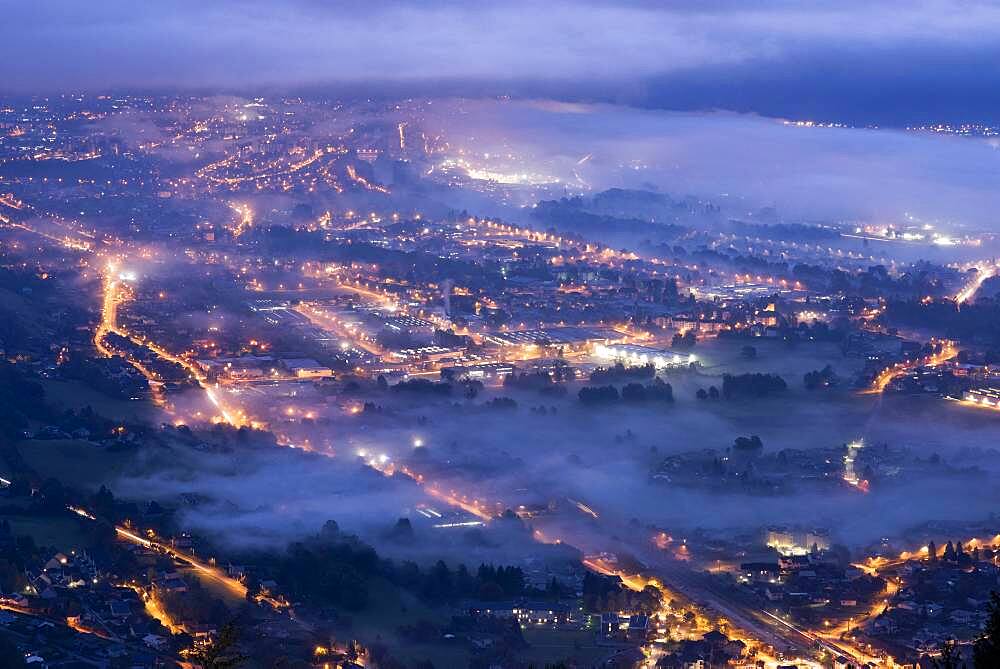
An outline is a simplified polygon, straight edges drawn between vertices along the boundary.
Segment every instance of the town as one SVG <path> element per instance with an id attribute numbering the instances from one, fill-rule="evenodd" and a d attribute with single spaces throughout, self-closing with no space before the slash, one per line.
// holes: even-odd
<path id="1" fill-rule="evenodd" d="M 862 118 L 740 106 L 670 107 L 528 89 L 523 95 L 394 76 L 339 87 L 255 85 L 195 85 L 191 75 L 174 86 L 86 85 L 49 90 L 0 85 L 0 665 L 41 669 L 304 667 L 319 669 L 547 668 L 736 669 L 982 668 L 1000 661 L 1000 472 L 1000 238 L 973 173 L 998 125 L 988 117 Z M 430 9 L 374 8 L 402 25 Z M 863 184 L 861 154 L 884 160 Z M 379 60 L 364 42 L 355 57 Z"/>

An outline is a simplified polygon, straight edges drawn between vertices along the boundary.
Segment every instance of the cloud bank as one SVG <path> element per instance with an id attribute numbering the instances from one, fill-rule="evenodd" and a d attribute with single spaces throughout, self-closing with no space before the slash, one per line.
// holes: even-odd
<path id="1" fill-rule="evenodd" d="M 986 112 L 995 98 L 1000 7 L 986 2 L 844 2 L 796 3 L 774 0 L 759 3 L 713 2 L 514 1 L 505 3 L 439 1 L 342 3 L 317 0 L 139 3 L 116 0 L 90 3 L 55 0 L 42 3 L 8 3 L 0 33 L 0 57 L 18 66 L 7 69 L 2 87 L 12 91 L 67 90 L 173 86 L 227 88 L 340 84 L 383 93 L 390 86 L 426 92 L 431 84 L 471 91 L 546 94 L 670 108 L 720 107 L 769 113 L 842 112 L 851 106 L 910 114 L 967 109 Z"/>

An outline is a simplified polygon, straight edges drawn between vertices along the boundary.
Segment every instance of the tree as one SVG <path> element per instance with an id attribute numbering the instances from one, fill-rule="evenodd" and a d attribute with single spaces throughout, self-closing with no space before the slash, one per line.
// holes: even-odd
<path id="1" fill-rule="evenodd" d="M 671 384 L 665 382 L 657 376 L 651 383 L 645 387 L 645 392 L 647 400 L 671 403 L 674 401 L 673 390 Z"/>
<path id="2" fill-rule="evenodd" d="M 93 500 L 95 513 L 100 517 L 109 520 L 115 520 L 114 515 L 115 499 L 111 491 L 106 487 L 103 484 L 95 495 Z"/>
<path id="3" fill-rule="evenodd" d="M 24 655 L 7 635 L 0 635 L 0 669 L 21 669 L 27 666 Z"/>
<path id="4" fill-rule="evenodd" d="M 699 389 L 696 393 L 696 395 L 697 399 L 702 400 L 707 400 L 708 398 L 708 393 L 704 390 L 706 389 Z"/>
<path id="5" fill-rule="evenodd" d="M 638 383 L 631 383 L 624 385 L 621 391 L 621 397 L 624 402 L 644 402 L 647 398 L 646 390 L 642 384 Z"/>
<path id="6" fill-rule="evenodd" d="M 597 387 L 582 387 L 578 393 L 579 400 L 585 404 L 601 404 L 614 403 L 619 401 L 620 397 L 618 390 L 612 385 Z"/>
<path id="7" fill-rule="evenodd" d="M 936 545 L 934 541 L 930 541 L 928 545 L 928 556 L 929 562 L 934 563 L 937 561 L 937 549 Z"/>
<path id="8" fill-rule="evenodd" d="M 966 663 L 962 661 L 961 656 L 957 648 L 957 643 L 953 640 L 947 640 L 942 642 L 939 648 L 940 652 L 940 656 L 936 658 L 931 658 L 931 662 L 934 669 L 966 669 Z"/>
<path id="9" fill-rule="evenodd" d="M 248 658 L 240 653 L 236 647 L 239 636 L 238 630 L 233 622 L 226 623 L 216 636 L 212 643 L 196 651 L 189 656 L 193 663 L 199 665 L 204 669 L 231 669 L 243 665 Z"/>
<path id="10" fill-rule="evenodd" d="M 985 669 L 1000 667 L 1000 594 L 993 590 L 988 607 L 989 616 L 982 635 L 975 643 L 973 649 L 973 656 L 975 669 Z"/>
<path id="11" fill-rule="evenodd" d="M 475 381 L 467 381 L 463 383 L 464 389 L 464 395 L 466 399 L 474 399 L 478 396 L 479 392 L 483 385 L 481 382 Z"/>
<path id="12" fill-rule="evenodd" d="M 836 385 L 838 380 L 830 365 L 826 365 L 823 369 L 807 372 L 804 376 L 804 384 L 807 390 L 815 390 L 830 387 Z"/>
<path id="13" fill-rule="evenodd" d="M 697 340 L 695 334 L 691 329 L 684 333 L 675 333 L 672 339 L 672 348 L 690 348 L 694 346 Z"/>
<path id="14" fill-rule="evenodd" d="M 749 437 L 738 436 L 734 441 L 734 450 L 755 453 L 760 453 L 763 449 L 762 441 L 759 436 L 753 435 Z"/>
<path id="15" fill-rule="evenodd" d="M 735 375 L 725 374 L 723 377 L 722 396 L 727 399 L 752 398 L 758 398 L 785 391 L 787 387 L 786 383 L 779 375 L 756 373 L 746 373 L 748 374 Z"/>

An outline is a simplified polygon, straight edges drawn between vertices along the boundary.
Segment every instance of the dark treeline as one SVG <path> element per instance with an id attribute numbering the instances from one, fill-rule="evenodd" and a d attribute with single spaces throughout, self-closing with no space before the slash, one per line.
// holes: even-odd
<path id="1" fill-rule="evenodd" d="M 433 395 L 446 396 L 450 395 L 452 391 L 452 385 L 445 382 L 434 382 L 427 379 L 417 378 L 402 381 L 390 387 L 393 392 L 402 393 L 429 394 Z"/>
<path id="2" fill-rule="evenodd" d="M 71 409 L 60 411 L 47 404 L 44 388 L 15 365 L 7 362 L 0 362 L 0 436 L 12 441 L 20 439 L 33 420 L 47 426 L 36 434 L 37 438 L 65 438 L 75 435 L 94 440 L 119 437 L 124 434 L 145 432 L 145 428 L 135 425 L 122 426 L 121 422 L 102 416 L 88 406 L 75 410 Z"/>
<path id="3" fill-rule="evenodd" d="M 615 404 L 620 402 L 629 403 L 641 403 L 649 401 L 665 403 L 672 403 L 674 399 L 672 386 L 661 379 L 655 377 L 652 382 L 645 385 L 635 382 L 626 384 L 620 391 L 613 385 L 599 386 L 585 386 L 579 390 L 578 397 L 581 403 L 593 406 Z"/>
<path id="4" fill-rule="evenodd" d="M 735 451 L 748 453 L 759 454 L 763 449 L 763 443 L 759 436 L 755 435 L 751 435 L 750 437 L 741 436 L 736 438 L 733 445 Z"/>
<path id="5" fill-rule="evenodd" d="M 672 338 L 672 347 L 680 349 L 690 349 L 696 344 L 697 338 L 693 330 L 689 330 L 683 333 L 675 333 Z"/>
<path id="6" fill-rule="evenodd" d="M 590 373 L 589 380 L 595 383 L 602 384 L 651 379 L 655 376 L 656 371 L 654 365 L 650 364 L 639 366 L 626 367 L 621 363 L 616 363 L 614 366 L 597 368 Z"/>
<path id="7" fill-rule="evenodd" d="M 45 393 L 41 385 L 29 379 L 13 364 L 2 362 L 0 366 L 0 431 L 11 436 L 27 427 L 29 419 L 44 420 L 48 419 L 51 413 L 44 403 Z"/>
<path id="8" fill-rule="evenodd" d="M 838 382 L 838 378 L 830 365 L 827 365 L 820 370 L 813 370 L 804 374 L 804 384 L 806 389 L 813 390 L 835 386 Z"/>
<path id="9" fill-rule="evenodd" d="M 747 374 L 733 375 L 727 374 L 723 376 L 722 396 L 727 399 L 751 399 L 764 397 L 785 391 L 787 387 L 786 382 L 778 375 L 762 373 L 745 373 Z"/>
<path id="10" fill-rule="evenodd" d="M 507 388 L 522 390 L 533 390 L 547 394 L 560 392 L 557 388 L 562 388 L 562 392 L 566 392 L 558 383 L 571 377 L 572 372 L 567 368 L 558 366 L 552 374 L 540 371 L 529 373 L 513 373 L 504 377 L 503 386 Z"/>
<path id="11" fill-rule="evenodd" d="M 897 301 L 888 301 L 881 319 L 887 324 L 925 328 L 947 338 L 962 340 L 973 340 L 985 342 L 994 347 L 1000 347 L 1000 300 L 979 300 L 971 304 L 966 303 L 960 306 L 951 301 L 932 301 L 925 303 L 920 300 Z"/>
<path id="12" fill-rule="evenodd" d="M 584 387 L 578 391 L 578 397 L 581 402 L 588 405 L 610 404 L 616 403 L 621 399 L 620 394 L 615 386 L 611 385 L 606 386 Z"/>
<path id="13" fill-rule="evenodd" d="M 672 386 L 658 378 L 654 378 L 651 384 L 644 385 L 637 383 L 630 383 L 624 386 L 621 390 L 621 397 L 624 402 L 631 402 L 636 403 L 650 401 L 672 403 L 674 400 Z"/>
<path id="14" fill-rule="evenodd" d="M 568 594 L 564 587 L 554 579 L 544 591 L 533 590 L 526 585 L 524 574 L 519 567 L 482 564 L 473 572 L 464 563 L 452 568 L 441 560 L 429 568 L 423 568 L 411 561 L 396 562 L 380 557 L 376 551 L 355 536 L 342 533 L 334 521 L 328 521 L 320 533 L 306 540 L 291 544 L 283 555 L 265 554 L 252 556 L 253 562 L 272 575 L 288 598 L 321 606 L 337 606 L 349 611 L 361 611 L 368 605 L 372 584 L 380 579 L 413 592 L 429 603 L 441 603 L 464 599 L 475 599 L 493 601 L 527 596 L 557 599 Z"/>
<path id="15" fill-rule="evenodd" d="M 637 218 L 587 212 L 590 204 L 579 196 L 557 200 L 541 201 L 532 212 L 532 216 L 544 226 L 563 232 L 571 232 L 586 237 L 606 239 L 610 237 L 617 239 L 636 237 L 644 239 L 650 237 L 651 229 L 648 221 Z M 661 239 L 675 239 L 687 232 L 687 228 L 671 224 L 660 224 L 655 227 L 655 231 Z"/>
<path id="16" fill-rule="evenodd" d="M 583 604 L 586 611 L 596 613 L 627 610 L 650 614 L 658 610 L 662 604 L 662 594 L 655 588 L 649 585 L 641 591 L 635 591 L 624 586 L 620 578 L 616 576 L 606 576 L 589 572 L 584 573 L 583 588 Z"/>
<path id="17" fill-rule="evenodd" d="M 798 241 L 811 241 L 839 239 L 840 231 L 835 228 L 816 225 L 808 225 L 797 223 L 753 223 L 731 219 L 727 223 L 726 227 L 735 232 L 742 235 L 767 237 L 771 239 L 786 239 Z"/>
<path id="18" fill-rule="evenodd" d="M 383 248 L 372 244 L 361 242 L 344 244 L 326 241 L 324 231 L 311 232 L 279 225 L 253 229 L 249 234 L 254 236 L 260 245 L 262 252 L 269 252 L 279 256 L 291 253 L 303 258 L 347 262 L 353 261 L 379 265 L 388 276 L 401 277 L 413 282 L 437 281 L 443 276 L 449 277 L 461 285 L 480 289 L 501 279 L 499 267 L 440 257 L 434 254 L 421 251 L 405 251 Z"/>

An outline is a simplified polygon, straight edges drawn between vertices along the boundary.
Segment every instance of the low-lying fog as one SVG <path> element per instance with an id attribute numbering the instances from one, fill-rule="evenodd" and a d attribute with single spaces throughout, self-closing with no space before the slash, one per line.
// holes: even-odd
<path id="1" fill-rule="evenodd" d="M 1000 201 L 995 185 L 1000 175 L 1000 143 L 992 140 L 888 130 L 786 126 L 781 120 L 729 113 L 676 113 L 640 110 L 617 106 L 532 102 L 465 101 L 451 105 L 434 105 L 440 116 L 428 119 L 427 125 L 444 133 L 455 150 L 465 150 L 478 165 L 492 165 L 497 170 L 553 176 L 575 189 L 584 183 L 596 192 L 610 187 L 649 188 L 677 196 L 696 195 L 738 207 L 776 206 L 785 216 L 809 219 L 861 219 L 885 223 L 902 222 L 907 214 L 927 223 L 954 223 L 998 231 L 994 215 Z M 504 160 L 507 153 L 518 159 Z"/>
<path id="2" fill-rule="evenodd" d="M 746 402 L 707 402 L 694 399 L 695 389 L 718 382 L 718 367 L 696 376 L 686 372 L 667 374 L 678 401 L 672 406 L 585 408 L 576 400 L 574 387 L 565 398 L 554 399 L 527 392 L 488 391 L 475 400 L 404 400 L 391 392 L 370 397 L 385 410 L 373 416 L 340 415 L 311 429 L 324 431 L 335 445 L 334 458 L 279 448 L 238 448 L 228 456 L 184 448 L 157 458 L 155 466 L 141 467 L 113 486 L 116 492 L 133 497 L 174 499 L 183 492 L 209 499 L 183 506 L 182 521 L 195 531 L 210 532 L 237 545 L 278 546 L 316 530 L 329 518 L 391 553 L 399 547 L 382 539 L 399 516 L 415 518 L 416 505 L 429 501 L 442 511 L 448 507 L 423 495 L 411 481 L 387 479 L 359 465 L 357 450 L 407 462 L 468 496 L 512 506 L 570 499 L 584 502 L 601 514 L 598 533 L 643 536 L 645 531 L 627 527 L 632 518 L 679 533 L 696 529 L 746 531 L 776 523 L 828 528 L 842 542 L 860 546 L 930 520 L 976 520 L 986 518 L 1000 503 L 996 416 L 935 398 L 859 396 L 848 390 L 805 392 L 793 368 L 809 369 L 828 361 L 845 373 L 853 363 L 824 349 L 788 356 L 777 343 L 747 367 L 782 371 L 791 388 L 783 398 Z M 868 494 L 836 482 L 796 483 L 787 494 L 761 495 L 652 480 L 651 474 L 665 456 L 710 448 L 724 451 L 738 435 L 760 435 L 765 455 L 784 449 L 826 449 L 857 439 L 909 450 L 925 464 L 874 481 Z M 463 551 L 462 540 L 446 546 L 429 527 L 418 527 L 417 543 L 431 552 Z M 512 411 L 481 408 L 482 400 L 498 394 L 515 396 L 520 406 Z M 543 415 L 530 409 L 541 405 L 558 408 Z M 926 462 L 935 453 L 944 460 L 941 465 Z M 983 472 L 960 471 L 973 465 Z M 415 451 L 416 438 L 425 445 Z"/>

